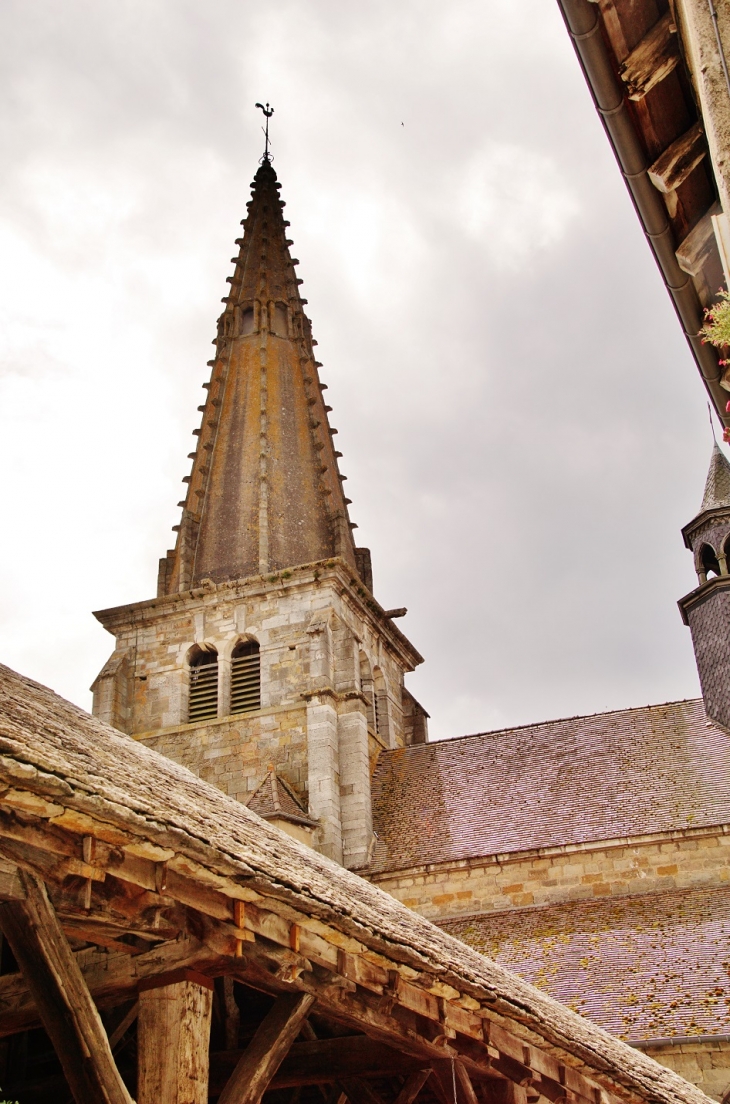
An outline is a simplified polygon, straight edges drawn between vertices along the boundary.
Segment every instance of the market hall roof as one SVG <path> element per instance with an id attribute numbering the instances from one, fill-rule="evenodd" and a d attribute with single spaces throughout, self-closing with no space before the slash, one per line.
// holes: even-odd
<path id="1" fill-rule="evenodd" d="M 126 879 L 163 888 L 165 896 L 195 911 L 197 936 L 179 932 L 171 941 L 172 952 L 194 963 L 195 940 L 214 968 L 244 971 L 256 968 L 275 990 L 313 992 L 318 1004 L 378 1037 L 398 1040 L 404 1051 L 447 1058 L 455 1054 L 462 1066 L 546 1088 L 556 1100 L 567 1088 L 581 1100 L 596 1104 L 603 1095 L 668 1104 L 706 1104 L 707 1097 L 677 1075 L 598 1028 L 411 911 L 369 883 L 300 845 L 185 769 L 106 726 L 38 684 L 0 666 L 0 854 L 41 876 L 52 893 L 61 891 L 67 877 L 85 873 L 92 886 L 105 885 L 107 911 L 113 887 Z M 166 944 L 145 955 L 109 955 L 138 979 L 147 968 L 160 970 Z M 0 978 L 0 1025 L 7 1034 L 7 996 L 19 994 L 16 976 Z M 21 896 L 9 866 L 0 882 L 4 897 Z M 89 927 L 96 917 L 94 893 L 84 913 Z M 267 974 L 262 961 L 280 964 Z M 164 938 L 167 919 L 155 929 Z M 164 884 L 157 880 L 164 863 Z M 430 1016 L 434 1031 L 424 1030 Z"/>
<path id="2" fill-rule="evenodd" d="M 547 722 L 384 752 L 380 756 L 373 780 L 374 826 L 378 839 L 369 873 L 408 869 L 424 865 L 730 823 L 730 735 L 707 719 L 701 698 Z"/>

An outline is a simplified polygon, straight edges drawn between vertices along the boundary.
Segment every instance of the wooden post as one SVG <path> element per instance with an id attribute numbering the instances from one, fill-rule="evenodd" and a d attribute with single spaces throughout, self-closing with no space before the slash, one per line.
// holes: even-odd
<path id="1" fill-rule="evenodd" d="M 25 900 L 0 903 L 0 927 L 8 941 L 35 1002 L 45 1029 L 53 1044 L 72 1093 L 77 1104 L 133 1104 L 116 1068 L 107 1036 L 95 1005 L 48 896 L 44 882 L 25 872 L 19 875 L 25 894 Z"/>
<path id="2" fill-rule="evenodd" d="M 218 1104 L 258 1104 L 282 1061 L 296 1038 L 314 1002 L 314 997 L 305 993 L 292 993 L 279 997 L 272 1008 L 261 1023 L 237 1065 L 219 1098 Z"/>
<path id="3" fill-rule="evenodd" d="M 213 992 L 213 981 L 192 971 L 182 970 L 173 975 L 164 976 L 142 983 L 140 991 L 137 1035 L 138 1055 L 138 1104 L 208 1104 L 209 1046 Z"/>

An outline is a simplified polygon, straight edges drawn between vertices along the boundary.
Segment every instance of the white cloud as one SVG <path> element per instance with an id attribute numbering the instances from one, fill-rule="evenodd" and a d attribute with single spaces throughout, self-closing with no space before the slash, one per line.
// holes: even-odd
<path id="1" fill-rule="evenodd" d="M 496 268 L 518 270 L 529 264 L 534 254 L 551 248 L 564 238 L 580 209 L 579 197 L 561 172 L 554 158 L 519 145 L 491 144 L 475 154 L 466 168 L 459 191 L 460 201 L 459 213 L 467 233 L 483 245 Z"/>

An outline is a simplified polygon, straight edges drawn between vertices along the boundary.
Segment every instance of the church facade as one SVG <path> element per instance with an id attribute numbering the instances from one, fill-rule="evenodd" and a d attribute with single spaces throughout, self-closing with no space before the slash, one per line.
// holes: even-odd
<path id="1" fill-rule="evenodd" d="M 722 1099 L 730 1086 L 730 672 L 730 463 L 715 448 L 701 511 L 683 533 L 696 565 L 697 585 L 679 604 L 695 645 L 704 699 L 557 721 L 429 744 L 426 713 L 405 687 L 405 677 L 423 659 L 395 623 L 405 610 L 384 610 L 375 599 L 369 550 L 356 546 L 311 328 L 299 287 L 275 172 L 266 157 L 257 171 L 215 344 L 174 547 L 161 559 L 157 597 L 95 615 L 116 639 L 115 650 L 94 683 L 94 714 L 141 743 L 179 762 L 303 842 L 382 887 L 404 903 Z"/>

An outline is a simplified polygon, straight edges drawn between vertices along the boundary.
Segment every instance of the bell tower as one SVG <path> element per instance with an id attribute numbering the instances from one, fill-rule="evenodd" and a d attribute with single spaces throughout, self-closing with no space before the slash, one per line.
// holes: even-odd
<path id="1" fill-rule="evenodd" d="M 692 551 L 699 585 L 678 603 L 685 624 L 690 627 L 705 708 L 708 717 L 730 730 L 730 577 L 728 561 L 730 557 L 730 464 L 715 442 L 713 449 L 702 503 L 698 514 L 682 531 L 686 547 Z"/>
<path id="2" fill-rule="evenodd" d="M 94 615 L 117 640 L 114 652 L 94 683 L 94 714 L 194 771 L 232 796 L 285 825 L 326 854 L 354 869 L 367 863 L 372 842 L 370 772 L 379 751 L 426 739 L 426 714 L 404 687 L 404 675 L 423 660 L 393 621 L 405 610 L 384 611 L 373 596 L 369 550 L 355 547 L 334 437 L 310 324 L 290 248 L 276 173 L 267 155 L 257 170 L 215 342 L 215 352 L 188 473 L 175 545 L 160 562 L 157 597 Z"/>

